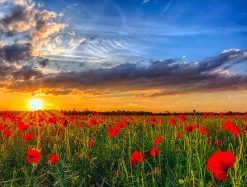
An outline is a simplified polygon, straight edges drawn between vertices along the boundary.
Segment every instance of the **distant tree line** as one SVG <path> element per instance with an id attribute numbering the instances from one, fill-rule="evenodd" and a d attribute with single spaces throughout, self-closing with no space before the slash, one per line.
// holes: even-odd
<path id="1" fill-rule="evenodd" d="M 172 116 L 181 115 L 206 115 L 222 115 L 222 114 L 227 116 L 228 115 L 247 115 L 247 112 L 234 112 L 230 111 L 226 112 L 222 113 L 224 112 L 217 113 L 219 112 L 199 112 L 195 110 L 194 110 L 191 112 L 171 112 L 167 111 L 163 112 L 156 112 L 138 111 L 127 111 L 123 110 L 109 111 L 100 112 L 87 110 L 80 111 L 74 110 L 60 110 L 62 111 L 59 111 L 65 115 L 152 115 L 156 116 L 160 115 L 165 116 L 169 116 L 174 115 Z M 17 115 L 23 112 L 24 111 L 0 111 L 0 116 L 5 115 L 10 113 L 14 114 L 18 114 Z M 55 110 L 46 110 L 47 112 L 51 112 Z"/>
<path id="2" fill-rule="evenodd" d="M 158 115 L 166 116 L 175 115 L 205 115 L 203 114 L 212 115 L 223 115 L 221 114 L 228 115 L 247 115 L 247 112 L 235 112 L 229 111 L 224 113 L 208 112 L 198 112 L 194 110 L 195 111 L 189 112 L 168 112 L 170 111 L 162 112 L 156 112 L 138 111 L 128 111 L 122 110 L 112 111 L 108 111 L 100 112 L 87 110 L 81 111 L 73 110 L 69 111 L 65 110 L 61 110 L 61 114 L 62 113 L 65 115 L 104 115 Z"/>

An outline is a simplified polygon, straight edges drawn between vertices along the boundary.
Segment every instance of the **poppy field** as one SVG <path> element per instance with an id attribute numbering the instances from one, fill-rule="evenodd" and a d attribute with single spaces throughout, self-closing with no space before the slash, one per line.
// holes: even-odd
<path id="1" fill-rule="evenodd" d="M 168 116 L 146 115 L 100 115 L 96 113 L 91 115 L 64 115 L 60 113 L 38 112 L 17 113 L 5 112 L 0 113 L 0 186 L 121 186 L 236 186 L 247 186 L 247 147 L 246 143 L 247 137 L 247 115 L 229 115 L 206 113 L 202 115 L 172 115 Z"/>

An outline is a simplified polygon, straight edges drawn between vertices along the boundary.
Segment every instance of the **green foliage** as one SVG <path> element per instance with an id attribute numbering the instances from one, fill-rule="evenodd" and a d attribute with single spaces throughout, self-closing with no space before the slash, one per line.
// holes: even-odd
<path id="1" fill-rule="evenodd" d="M 246 142 L 247 138 L 246 131 L 243 129 L 244 121 L 241 116 L 235 121 L 242 130 L 240 138 L 234 139 L 232 135 L 220 129 L 224 120 L 217 116 L 204 119 L 200 116 L 191 116 L 185 123 L 179 122 L 173 127 L 169 125 L 170 116 L 161 116 L 155 117 L 162 122 L 154 126 L 148 117 L 139 116 L 134 120 L 130 120 L 126 117 L 128 122 L 126 128 L 121 130 L 118 137 L 112 138 L 108 135 L 107 130 L 114 120 L 122 120 L 121 115 L 116 119 L 108 115 L 104 121 L 96 126 L 89 128 L 86 126 L 89 121 L 87 115 L 84 121 L 79 118 L 74 121 L 70 121 L 67 127 L 63 127 L 60 123 L 53 125 L 46 121 L 39 127 L 34 125 L 25 132 L 18 131 L 14 123 L 6 125 L 14 131 L 13 136 L 7 138 L 0 131 L 0 186 L 113 186 L 220 186 L 241 186 L 243 187 L 247 185 L 247 147 Z M 222 150 L 230 150 L 234 152 L 237 158 L 236 166 L 228 171 L 228 180 L 221 183 L 215 180 L 206 167 L 206 161 L 211 154 L 220 148 L 213 143 L 218 139 L 223 140 Z M 26 161 L 26 151 L 31 148 L 38 148 L 42 154 L 42 160 L 37 164 L 31 164 Z M 202 135 L 198 131 L 187 133 L 184 130 L 185 124 L 193 124 L 195 123 L 205 126 L 211 131 L 211 135 Z M 165 138 L 159 147 L 162 153 L 156 158 L 149 157 L 149 151 L 153 146 L 153 140 L 159 135 Z M 130 156 L 135 149 L 146 154 L 145 162 L 134 167 L 130 164 Z M 54 166 L 47 163 L 49 153 L 55 153 L 59 154 L 60 158 L 59 162 Z M 36 133 L 37 137 L 34 140 L 26 142 L 22 141 L 22 134 L 27 133 Z M 89 139 L 94 139 L 96 143 L 92 148 L 88 146 Z M 175 138 L 178 131 L 184 135 L 181 139 Z M 210 137 L 211 143 L 207 142 Z M 7 122 L 0 121 L 2 124 Z"/>

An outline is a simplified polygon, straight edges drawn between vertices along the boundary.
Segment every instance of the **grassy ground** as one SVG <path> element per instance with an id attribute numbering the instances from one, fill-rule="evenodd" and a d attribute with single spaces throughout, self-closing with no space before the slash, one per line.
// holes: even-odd
<path id="1" fill-rule="evenodd" d="M 247 152 L 246 119 L 242 116 L 221 117 L 217 116 L 203 118 L 202 116 L 190 116 L 185 122 L 179 121 L 177 117 L 168 116 L 159 116 L 153 119 L 148 116 L 86 116 L 66 117 L 66 122 L 64 117 L 58 117 L 54 118 L 49 114 L 37 113 L 16 115 L 8 114 L 2 114 L 0 118 L 0 125 L 7 125 L 0 131 L 0 186 L 50 186 L 54 185 L 61 186 L 243 186 L 247 186 Z M 225 182 L 220 182 L 215 179 L 207 169 L 206 162 L 210 155 L 219 150 L 229 150 L 233 152 L 237 158 L 235 165 L 228 172 L 228 178 Z M 241 135 L 237 138 L 222 129 L 222 124 L 230 118 L 241 130 Z M 40 150 L 42 157 L 40 162 L 36 164 L 32 164 L 26 161 L 27 153 L 28 149 L 36 149 Z M 145 161 L 134 167 L 130 162 L 130 156 L 136 149 L 145 155 Z M 163 140 L 158 147 L 161 152 L 156 158 L 150 156 L 149 151 L 153 146 L 153 141 L 157 136 L 162 136 Z M 118 136 L 113 139 L 108 132 L 108 127 L 118 125 L 117 121 L 126 123 L 126 128 L 122 128 Z M 198 129 L 192 132 L 185 132 L 185 126 L 196 124 L 207 128 L 212 133 L 209 135 L 202 135 Z M 47 162 L 49 154 L 54 153 L 59 155 L 60 159 L 55 165 L 51 165 Z M 27 133 L 31 133 L 35 134 L 35 139 L 28 141 L 23 141 L 22 136 Z M 22 132 L 18 127 L 21 121 L 26 123 L 29 128 Z M 170 118 L 176 119 L 176 126 L 170 126 Z M 9 138 L 3 133 L 7 129 L 13 133 Z M 215 145 L 215 140 L 221 140 L 223 145 Z M 183 134 L 181 139 L 177 138 L 177 133 Z M 91 140 L 95 141 L 95 145 L 88 145 Z"/>

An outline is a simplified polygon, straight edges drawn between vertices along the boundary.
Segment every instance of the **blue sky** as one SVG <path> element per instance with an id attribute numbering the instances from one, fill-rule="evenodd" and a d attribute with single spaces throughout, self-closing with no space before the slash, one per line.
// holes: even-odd
<path id="1" fill-rule="evenodd" d="M 70 29 L 76 31 L 84 37 L 88 37 L 97 36 L 97 40 L 101 40 L 105 48 L 112 47 L 110 41 L 119 42 L 119 45 L 124 45 L 128 50 L 118 49 L 114 49 L 110 52 L 127 59 L 125 61 L 147 59 L 154 60 L 171 58 L 175 58 L 189 60 L 197 60 L 213 56 L 227 49 L 247 49 L 247 2 L 243 0 L 232 1 L 232 0 L 219 1 L 215 0 L 152 0 L 148 1 L 136 0 L 82 0 L 84 1 L 72 0 L 52 1 L 45 0 L 44 3 L 45 8 L 58 12 L 64 12 L 63 19 L 70 25 Z"/>

